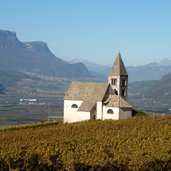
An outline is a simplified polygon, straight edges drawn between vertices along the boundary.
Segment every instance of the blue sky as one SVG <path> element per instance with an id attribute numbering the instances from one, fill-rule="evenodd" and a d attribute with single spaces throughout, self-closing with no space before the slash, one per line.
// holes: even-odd
<path id="1" fill-rule="evenodd" d="M 0 0 L 0 30 L 6 30 L 15 31 L 20 41 L 35 41 L 40 40 L 46 42 L 53 53 L 62 59 L 69 60 L 77 58 L 86 59 L 98 63 L 112 65 L 119 50 L 126 65 L 141 65 L 153 62 L 158 62 L 165 58 L 171 59 L 171 0 L 88 0 Z"/>

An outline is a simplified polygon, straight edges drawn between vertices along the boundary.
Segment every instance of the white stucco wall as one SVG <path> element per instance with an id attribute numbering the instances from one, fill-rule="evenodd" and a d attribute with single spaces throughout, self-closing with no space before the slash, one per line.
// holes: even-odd
<path id="1" fill-rule="evenodd" d="M 72 122 L 76 122 L 85 120 L 89 120 L 90 118 L 90 112 L 82 112 L 78 111 L 78 109 L 82 103 L 82 101 L 76 101 L 68 100 L 64 100 L 64 122 L 68 122 L 68 123 Z M 79 107 L 77 108 L 72 108 L 70 107 L 74 104 L 75 104 Z"/>
<path id="2" fill-rule="evenodd" d="M 102 106 L 102 102 L 97 102 L 96 106 L 97 104 L 96 108 L 97 110 L 96 119 L 102 119 L 102 115 L 103 111 Z"/>
<path id="3" fill-rule="evenodd" d="M 103 120 L 107 119 L 111 119 L 118 120 L 119 118 L 119 108 L 115 107 L 109 107 L 103 106 Z M 106 112 L 110 109 L 112 109 L 114 113 L 113 114 L 109 114 Z"/>

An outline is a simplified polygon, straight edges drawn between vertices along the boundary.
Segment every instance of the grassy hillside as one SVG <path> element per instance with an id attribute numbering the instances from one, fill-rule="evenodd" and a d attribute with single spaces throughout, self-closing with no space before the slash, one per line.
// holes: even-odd
<path id="1" fill-rule="evenodd" d="M 147 170 L 167 170 L 171 169 L 171 117 L 135 117 L 127 120 L 123 120 L 115 121 L 111 120 L 101 121 L 92 121 L 76 123 L 72 124 L 52 123 L 37 124 L 20 127 L 16 127 L 0 130 L 0 170 L 10 167 L 11 170 L 15 169 L 18 170 L 101 170 Z"/>

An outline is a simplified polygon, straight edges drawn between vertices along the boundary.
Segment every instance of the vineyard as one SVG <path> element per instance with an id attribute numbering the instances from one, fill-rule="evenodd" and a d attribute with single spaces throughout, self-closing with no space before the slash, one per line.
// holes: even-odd
<path id="1" fill-rule="evenodd" d="M 0 129 L 0 170 L 4 171 L 9 170 L 27 170 L 34 171 L 43 170 L 41 171 L 49 170 L 53 171 L 58 170 L 74 170 L 83 171 L 91 170 L 95 171 L 116 170 L 171 170 L 171 117 L 146 117 L 135 117 L 124 120 L 112 121 L 114 120 L 96 121 L 89 121 L 70 124 L 64 124 L 60 122 L 44 123 Z"/>

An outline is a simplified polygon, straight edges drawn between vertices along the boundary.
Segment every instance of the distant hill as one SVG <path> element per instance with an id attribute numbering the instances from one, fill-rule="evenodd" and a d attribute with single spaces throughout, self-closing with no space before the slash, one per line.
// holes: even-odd
<path id="1" fill-rule="evenodd" d="M 83 63 L 70 64 L 56 57 L 49 49 L 46 43 L 40 41 L 34 42 L 23 42 L 19 41 L 17 37 L 15 32 L 6 31 L 0 30 L 0 68 L 4 70 L 13 71 L 13 70 L 23 72 L 35 73 L 48 76 L 62 77 L 71 78 L 87 77 L 91 77 L 90 73 L 89 72 Z"/>
<path id="2" fill-rule="evenodd" d="M 34 79 L 32 80 L 37 79 L 33 77 L 24 73 L 17 71 L 13 70 L 9 70 L 5 69 L 3 71 L 1 67 L 0 70 L 0 94 L 5 94 L 5 91 L 7 91 L 9 87 L 12 87 L 17 85 L 18 83 L 19 82 L 24 79 Z"/>
<path id="3" fill-rule="evenodd" d="M 132 103 L 136 105 L 135 106 L 147 107 L 154 108 L 171 108 L 171 73 L 164 76 L 159 80 L 149 81 L 142 81 L 131 83 L 129 86 L 129 91 L 130 95 L 129 96 Z"/>
<path id="4" fill-rule="evenodd" d="M 87 68 L 91 74 L 92 75 L 96 78 L 104 82 L 106 82 L 109 70 L 110 67 L 108 66 L 95 63 L 88 60 L 76 59 L 72 59 L 74 60 L 67 61 L 72 64 L 80 62 L 84 64 Z"/>
<path id="5" fill-rule="evenodd" d="M 7 86 L 13 86 L 17 84 L 17 83 L 23 79 L 26 79 L 30 78 L 34 79 L 32 77 L 28 75 L 21 72 L 15 71 L 1 71 L 0 69 L 0 84 L 6 87 Z"/>
<path id="6" fill-rule="evenodd" d="M 154 99 L 160 100 L 164 102 L 165 103 L 166 103 L 170 102 L 171 105 L 171 72 L 170 74 L 168 74 L 162 77 L 162 79 L 156 82 L 156 84 L 148 90 L 145 93 L 146 96 L 148 97 L 152 97 Z"/>
<path id="7" fill-rule="evenodd" d="M 129 75 L 129 82 L 141 81 L 146 80 L 158 80 L 162 78 L 162 76 L 167 75 L 165 74 L 171 73 L 171 60 L 167 59 L 165 59 L 158 63 L 151 63 L 141 66 L 127 66 L 127 70 Z M 88 69 L 92 75 L 96 76 L 101 77 L 102 80 L 105 80 L 106 77 L 106 80 L 111 68 L 111 67 L 105 65 L 101 65 L 85 60 L 78 59 L 76 60 L 68 61 L 72 63 L 77 62 L 79 62 L 77 61 L 84 63 L 84 64 Z M 112 67 L 113 61 L 110 62 L 112 62 L 111 65 Z"/>
<path id="8" fill-rule="evenodd" d="M 168 63 L 167 65 L 163 63 L 151 63 L 146 65 L 134 67 L 135 66 L 131 66 L 127 67 L 127 68 L 129 75 L 129 80 L 130 82 L 146 80 L 158 80 L 160 79 L 165 75 L 169 73 L 171 73 L 171 64 L 169 64 L 169 61 L 170 61 L 171 62 L 170 60 L 169 60 L 168 59 Z"/>
<path id="9" fill-rule="evenodd" d="M 100 72 L 101 72 L 110 68 L 108 67 L 110 66 L 95 63 L 88 60 L 76 59 L 74 59 L 67 62 L 74 64 L 72 63 L 79 63 L 77 62 L 81 63 L 79 62 L 84 63 L 85 66 L 87 67 L 89 71 Z"/>
<path id="10" fill-rule="evenodd" d="M 160 79 L 165 75 L 169 73 L 171 73 L 171 63 L 170 65 L 171 61 L 170 60 L 166 60 L 168 61 L 167 65 L 163 60 L 161 63 L 151 63 L 146 65 L 140 66 L 128 66 L 126 67 L 129 75 L 129 82 L 141 81 L 146 80 L 158 80 Z M 110 68 L 104 72 L 107 76 L 110 70 Z"/>

